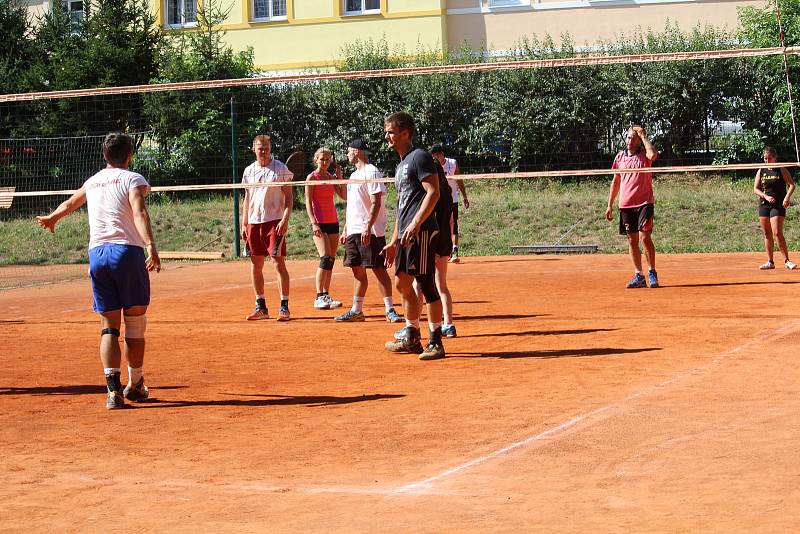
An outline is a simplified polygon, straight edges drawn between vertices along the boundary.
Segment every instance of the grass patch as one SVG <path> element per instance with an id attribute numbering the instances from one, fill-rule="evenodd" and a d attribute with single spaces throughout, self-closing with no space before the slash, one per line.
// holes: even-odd
<path id="1" fill-rule="evenodd" d="M 468 211 L 461 207 L 460 229 L 462 253 L 468 255 L 491 255 L 508 254 L 512 245 L 554 244 L 574 223 L 581 221 L 562 244 L 598 244 L 601 252 L 617 253 L 626 251 L 626 240 L 617 234 L 617 222 L 608 223 L 603 217 L 610 183 L 605 179 L 587 180 L 538 180 L 494 181 L 467 184 L 471 207 Z M 656 222 L 654 238 L 658 252 L 734 252 L 763 250 L 751 180 L 735 180 L 719 177 L 681 175 L 655 178 Z M 155 195 L 148 200 L 157 244 L 161 250 L 195 251 L 210 242 L 203 250 L 222 251 L 230 258 L 233 248 L 232 195 L 181 196 Z M 83 209 L 58 223 L 55 237 L 40 228 L 32 218 L 0 221 L 0 265 L 21 265 L 83 263 L 87 262 L 88 222 Z M 289 258 L 314 258 L 316 254 L 304 205 L 300 204 L 294 208 L 287 245 Z M 791 250 L 800 248 L 796 209 L 792 208 L 787 214 L 786 236 Z M 390 225 L 394 223 L 394 188 L 390 187 L 388 198 Z M 338 203 L 339 213 L 344 214 L 344 203 Z"/>

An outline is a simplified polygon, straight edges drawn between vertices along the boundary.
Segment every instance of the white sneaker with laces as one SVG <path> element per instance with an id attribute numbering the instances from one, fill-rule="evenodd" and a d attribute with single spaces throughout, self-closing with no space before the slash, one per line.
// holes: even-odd
<path id="1" fill-rule="evenodd" d="M 324 295 L 315 298 L 313 306 L 316 309 L 327 309 L 332 308 L 330 304 L 326 299 Z"/>
<path id="2" fill-rule="evenodd" d="M 775 267 L 773 262 L 771 261 L 769 261 L 759 266 L 759 269 L 764 270 L 774 269 Z"/>
<path id="3" fill-rule="evenodd" d="M 793 270 L 797 268 L 797 264 L 793 262 L 790 260 L 786 260 L 785 265 L 786 268 L 790 270 Z"/>
<path id="4" fill-rule="evenodd" d="M 328 293 L 321 298 L 324 298 L 329 305 L 329 308 L 337 308 L 342 306 L 343 304 L 342 302 L 332 298 Z"/>

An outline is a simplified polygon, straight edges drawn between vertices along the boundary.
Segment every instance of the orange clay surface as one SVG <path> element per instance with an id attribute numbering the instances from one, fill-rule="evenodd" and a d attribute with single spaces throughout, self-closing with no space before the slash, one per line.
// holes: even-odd
<path id="1" fill-rule="evenodd" d="M 290 262 L 292 322 L 244 322 L 253 302 L 247 262 L 169 267 L 153 279 L 145 374 L 153 400 L 122 410 L 107 412 L 98 352 L 99 330 L 87 280 L 0 293 L 0 532 L 421 532 L 642 531 L 798 532 L 800 518 L 800 271 L 758 271 L 763 254 L 659 256 L 660 289 L 625 290 L 631 271 L 627 256 L 544 256 L 468 258 L 450 269 L 459 338 L 445 340 L 448 359 L 426 363 L 382 349 L 398 325 L 386 324 L 375 280 L 370 278 L 365 323 L 334 324 L 334 312 L 312 310 L 314 262 Z M 352 276 L 337 262 L 333 295 L 349 303 Z M 268 301 L 273 316 L 278 306 L 273 271 L 267 265 Z"/>

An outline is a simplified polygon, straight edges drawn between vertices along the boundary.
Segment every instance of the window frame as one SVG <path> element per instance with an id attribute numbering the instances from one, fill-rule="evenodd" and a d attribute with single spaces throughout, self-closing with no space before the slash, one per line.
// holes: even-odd
<path id="1" fill-rule="evenodd" d="M 500 8 L 523 7 L 528 7 L 532 5 L 533 1 L 531 0 L 487 0 L 487 7 L 491 9 L 494 8 Z"/>
<path id="2" fill-rule="evenodd" d="M 62 7 L 66 13 L 69 17 L 71 23 L 81 23 L 85 21 L 85 0 L 61 0 Z M 72 10 L 72 4 L 77 2 L 81 2 L 81 10 Z M 77 14 L 81 14 L 80 15 L 76 17 Z"/>
<path id="3" fill-rule="evenodd" d="M 194 13 L 195 17 L 195 21 L 174 23 L 170 23 L 169 18 L 170 14 L 169 5 L 171 0 L 163 0 L 164 18 L 164 27 L 171 29 L 192 28 L 197 26 L 198 2 L 197 0 L 176 0 L 179 5 L 180 17 L 183 21 L 185 14 L 187 3 L 194 3 L 195 9 Z"/>
<path id="4" fill-rule="evenodd" d="M 364 9 L 365 4 L 367 0 L 359 0 L 362 6 L 360 10 L 352 11 L 347 11 L 347 0 L 342 0 L 342 12 L 343 16 L 353 16 L 374 15 L 382 13 L 382 5 L 383 0 L 378 0 L 378 8 L 374 9 Z"/>
<path id="5" fill-rule="evenodd" d="M 251 14 L 251 22 L 260 22 L 283 21 L 288 20 L 289 0 L 284 0 L 285 13 L 283 15 L 273 16 L 273 0 L 267 0 L 269 8 L 269 17 L 256 17 L 256 0 L 246 0 L 250 2 Z"/>

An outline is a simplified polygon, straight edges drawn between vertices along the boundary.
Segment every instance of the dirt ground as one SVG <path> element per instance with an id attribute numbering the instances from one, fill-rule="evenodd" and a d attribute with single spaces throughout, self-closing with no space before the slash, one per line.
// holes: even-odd
<path id="1" fill-rule="evenodd" d="M 684 532 L 688 531 L 791 532 L 800 530 L 800 271 L 759 271 L 760 254 L 659 256 L 660 289 L 623 289 L 631 274 L 628 257 L 607 255 L 468 258 L 450 270 L 459 337 L 446 340 L 447 359 L 427 363 L 382 349 L 398 325 L 386 324 L 375 281 L 371 277 L 364 323 L 338 324 L 330 319 L 338 311 L 312 310 L 314 262 L 290 262 L 292 322 L 242 320 L 253 304 L 246 262 L 171 267 L 154 277 L 145 372 L 153 399 L 123 410 L 107 412 L 97 347 L 100 335 L 87 280 L 0 292 L 0 532 L 544 532 Z M 333 295 L 349 303 L 352 277 L 337 263 Z M 268 302 L 274 315 L 278 298 L 272 270 L 267 268 Z"/>

